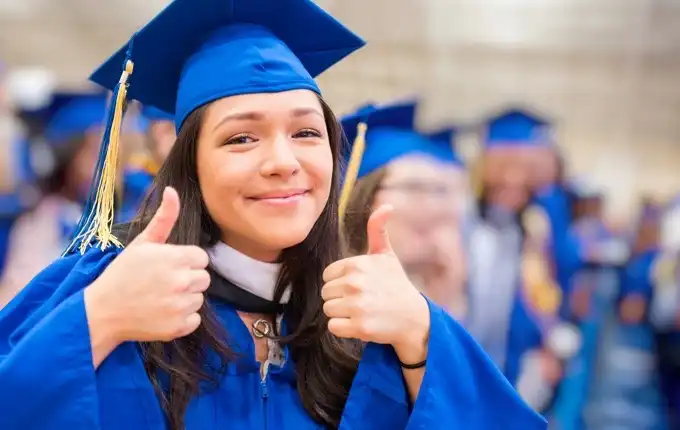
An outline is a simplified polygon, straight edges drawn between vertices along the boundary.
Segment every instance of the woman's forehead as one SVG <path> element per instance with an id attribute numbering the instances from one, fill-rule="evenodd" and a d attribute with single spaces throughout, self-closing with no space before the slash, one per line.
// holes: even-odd
<path id="1" fill-rule="evenodd" d="M 231 96 L 214 101 L 208 105 L 205 121 L 206 124 L 221 121 L 224 117 L 233 116 L 242 116 L 251 114 L 253 118 L 260 117 L 264 119 L 279 115 L 298 115 L 309 112 L 319 114 L 323 119 L 323 112 L 320 100 L 314 92 L 307 90 L 295 90 L 275 93 L 259 93 Z"/>
<path id="2" fill-rule="evenodd" d="M 400 158 L 391 163 L 388 168 L 387 179 L 407 179 L 436 180 L 448 181 L 452 175 L 457 175 L 461 174 L 460 169 L 456 168 L 427 156 L 421 155 L 410 155 Z"/>

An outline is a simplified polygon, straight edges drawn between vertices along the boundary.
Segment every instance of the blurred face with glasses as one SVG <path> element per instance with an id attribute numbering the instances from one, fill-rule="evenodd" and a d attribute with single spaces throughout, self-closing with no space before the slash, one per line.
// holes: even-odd
<path id="1" fill-rule="evenodd" d="M 392 162 L 387 168 L 385 176 L 378 189 L 373 203 L 375 209 L 383 204 L 391 204 L 395 209 L 388 227 L 392 246 L 413 282 L 417 283 L 434 300 L 443 305 L 451 302 L 452 287 L 463 283 L 465 267 L 462 233 L 462 222 L 470 208 L 471 196 L 467 175 L 463 168 L 445 164 L 425 156 L 407 156 Z"/>

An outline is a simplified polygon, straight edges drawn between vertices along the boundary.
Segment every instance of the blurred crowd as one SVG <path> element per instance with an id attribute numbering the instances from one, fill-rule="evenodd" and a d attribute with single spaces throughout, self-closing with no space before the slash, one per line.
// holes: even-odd
<path id="1" fill-rule="evenodd" d="M 347 169 L 358 169 L 358 180 L 348 201 L 342 229 L 349 254 L 366 252 L 366 222 L 371 209 L 389 202 L 395 209 L 389 228 L 392 245 L 414 283 L 462 322 L 521 395 L 558 429 L 680 429 L 680 279 L 677 265 L 680 248 L 680 199 L 663 202 L 642 198 L 634 222 L 625 229 L 611 227 L 603 215 L 607 196 L 593 184 L 564 175 L 567 170 L 551 122 L 529 106 L 499 106 L 496 114 L 479 120 L 478 149 L 473 156 L 465 156 L 459 144 L 456 123 L 440 130 L 421 130 L 416 123 L 419 100 L 403 100 L 387 105 L 365 105 L 341 120 L 347 140 Z M 109 94 L 94 88 L 75 91 L 62 88 L 48 70 L 1 70 L 0 75 L 0 308 L 7 305 L 36 274 L 65 250 L 81 218 L 96 168 Z M 123 127 L 117 179 L 116 222 L 130 221 L 153 189 L 153 179 L 176 139 L 173 115 L 130 102 Z"/>

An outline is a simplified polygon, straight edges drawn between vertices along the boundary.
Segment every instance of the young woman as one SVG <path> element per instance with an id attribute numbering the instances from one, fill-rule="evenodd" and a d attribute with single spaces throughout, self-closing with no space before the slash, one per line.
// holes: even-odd
<path id="1" fill-rule="evenodd" d="M 135 36 L 132 43 L 100 68 L 92 78 L 117 94 L 110 130 L 120 122 L 123 93 L 117 84 L 120 64 L 126 63 L 125 82 L 135 61 L 128 94 L 139 101 L 174 113 L 179 137 L 159 173 L 149 202 L 128 233 L 124 251 L 117 247 L 104 222 L 97 225 L 95 247 L 86 238 L 73 243 L 76 251 L 41 273 L 0 315 L 0 428 L 137 429 L 229 429 L 491 428 L 544 429 L 545 422 L 525 405 L 472 340 L 445 312 L 425 300 L 407 279 L 383 232 L 390 208 L 377 209 L 367 224 L 370 254 L 341 260 L 338 218 L 338 166 L 341 131 L 312 77 L 361 46 L 362 41 L 309 0 L 253 1 L 175 0 Z M 110 176 L 97 175 L 97 201 L 105 203 L 112 199 L 105 186 Z M 89 229 L 89 219 L 103 220 L 107 212 L 99 208 L 87 214 L 76 238 Z M 107 158 L 115 151 L 115 133 L 107 134 Z"/>
<path id="2" fill-rule="evenodd" d="M 359 113 L 344 118 L 342 124 L 349 141 L 356 139 L 359 118 L 364 120 L 367 127 L 366 145 L 357 181 L 350 197 L 343 225 L 344 233 L 350 252 L 356 256 L 365 253 L 369 244 L 365 228 L 370 213 L 386 203 L 394 208 L 388 231 L 394 251 L 413 283 L 431 299 L 460 319 L 464 318 L 465 304 L 465 263 L 462 232 L 463 219 L 471 196 L 464 167 L 452 150 L 453 130 L 449 129 L 427 136 L 421 135 L 413 129 L 417 107 L 415 103 L 401 103 L 377 108 L 369 114 Z"/>

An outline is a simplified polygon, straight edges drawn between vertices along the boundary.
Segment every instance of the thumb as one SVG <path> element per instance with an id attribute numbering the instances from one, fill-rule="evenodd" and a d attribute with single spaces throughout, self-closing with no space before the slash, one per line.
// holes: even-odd
<path id="1" fill-rule="evenodd" d="M 387 223 L 392 215 L 393 207 L 389 205 L 380 205 L 371 215 L 367 223 L 367 231 L 368 253 L 369 254 L 391 253 L 392 249 L 386 227 Z"/>
<path id="2" fill-rule="evenodd" d="M 163 193 L 161 204 L 153 217 L 145 229 L 138 236 L 132 243 L 156 243 L 161 244 L 166 243 L 174 226 L 179 218 L 180 204 L 178 193 L 173 187 L 166 187 Z"/>

